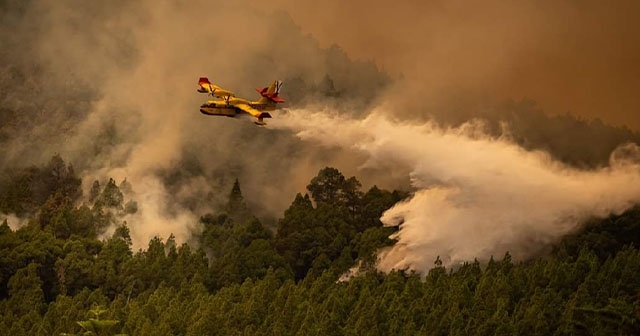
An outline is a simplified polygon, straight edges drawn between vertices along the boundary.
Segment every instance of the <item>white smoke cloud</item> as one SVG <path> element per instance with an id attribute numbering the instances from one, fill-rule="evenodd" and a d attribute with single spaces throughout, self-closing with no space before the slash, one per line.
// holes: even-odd
<path id="1" fill-rule="evenodd" d="M 486 260 L 492 256 L 501 257 L 508 250 L 517 261 L 536 254 L 564 235 L 577 229 L 588 218 L 623 212 L 640 200 L 640 168 L 638 164 L 638 146 L 631 144 L 625 145 L 612 154 L 610 167 L 593 170 L 580 170 L 563 164 L 541 151 L 528 151 L 504 138 L 494 138 L 484 135 L 478 123 L 469 122 L 457 128 L 444 129 L 433 123 L 415 124 L 389 120 L 380 109 L 361 121 L 342 117 L 327 111 L 294 110 L 273 120 L 271 127 L 292 130 L 302 139 L 365 153 L 369 158 L 366 166 L 383 165 L 388 167 L 409 168 L 412 184 L 416 191 L 411 198 L 386 211 L 380 220 L 387 226 L 400 226 L 395 246 L 379 252 L 379 268 L 385 271 L 408 268 L 423 271 L 430 269 L 439 255 L 445 266 L 452 266 L 475 259 Z"/>
<path id="2" fill-rule="evenodd" d="M 249 204 L 259 204 L 273 215 L 280 215 L 296 192 L 301 191 L 312 176 L 324 165 L 337 165 L 344 171 L 360 164 L 360 159 L 341 151 L 329 153 L 308 145 L 303 149 L 292 146 L 287 137 L 255 128 L 247 122 L 201 116 L 196 109 L 206 98 L 195 93 L 195 79 L 204 76 L 242 96 L 256 95 L 251 89 L 276 78 L 302 77 L 308 83 L 317 83 L 327 74 L 357 95 L 371 92 L 379 80 L 377 72 L 364 62 L 353 69 L 336 48 L 321 53 L 312 37 L 302 38 L 293 24 L 267 8 L 257 8 L 249 1 L 215 3 L 203 0 L 190 1 L 188 5 L 172 1 L 100 2 L 34 0 L 23 21 L 40 23 L 32 33 L 14 38 L 22 45 L 27 41 L 37 62 L 45 68 L 45 77 L 29 78 L 39 97 L 19 100 L 17 105 L 41 103 L 41 96 L 60 97 L 64 104 L 54 109 L 31 108 L 43 118 L 31 132 L 20 132 L 7 148 L 4 162 L 39 163 L 57 152 L 73 164 L 88 190 L 94 179 L 104 181 L 110 177 L 119 182 L 126 178 L 133 185 L 133 194 L 126 196 L 138 202 L 138 212 L 127 218 L 135 247 L 144 246 L 155 234 L 165 237 L 174 232 L 179 243 L 186 239 L 188 229 L 197 224 L 197 217 L 212 208 L 205 197 L 225 198 L 234 178 L 239 177 Z M 282 120 L 276 111 L 272 122 L 301 131 L 301 136 L 339 147 L 355 147 L 370 158 L 363 168 L 390 169 L 387 177 L 374 176 L 378 186 L 384 177 L 392 184 L 409 169 L 418 192 L 412 202 L 419 200 L 421 193 L 435 193 L 438 185 L 446 201 L 478 198 L 491 185 L 502 188 L 502 180 L 525 180 L 527 164 L 522 163 L 520 175 L 503 177 L 501 171 L 510 169 L 501 162 L 495 162 L 495 172 L 491 170 L 489 153 L 504 155 L 507 159 L 531 157 L 559 180 L 564 169 L 541 154 L 529 154 L 503 140 L 486 140 L 473 124 L 454 130 L 441 130 L 434 125 L 410 126 L 372 117 L 360 124 L 347 119 L 341 127 L 354 126 L 336 135 L 338 120 L 320 115 L 309 115 L 295 121 L 292 115 Z M 200 166 L 198 176 L 181 177 L 178 188 L 168 186 L 161 173 L 172 170 L 183 158 L 186 148 L 190 148 Z M 203 199 L 197 210 L 181 206 L 184 199 Z M 409 231 L 408 214 L 398 213 L 386 222 L 402 215 L 405 221 L 401 235 Z M 476 165 L 486 181 L 477 179 L 479 173 L 464 170 L 471 164 Z M 472 203 L 490 215 L 490 206 Z M 627 169 L 628 163 L 611 170 L 617 172 Z M 531 187 L 521 182 L 512 187 L 526 189 Z M 472 161 L 478 155 L 485 160 L 479 163 Z M 214 181 L 221 176 L 229 176 L 228 180 Z M 76 117 L 64 117 L 67 110 Z M 67 90 L 75 94 L 69 100 Z M 411 244 L 404 249 L 418 248 Z M 574 175 L 587 173 L 570 171 Z"/>
<path id="3" fill-rule="evenodd" d="M 0 213 L 0 223 L 1 223 L 6 220 L 8 225 L 11 230 L 15 231 L 28 224 L 28 219 L 19 218 L 14 214 L 6 214 Z"/>
<path id="4" fill-rule="evenodd" d="M 88 191 L 94 180 L 128 180 L 135 193 L 126 196 L 137 202 L 139 212 L 126 218 L 135 248 L 145 246 L 153 236 L 168 237 L 172 232 L 179 244 L 188 240 L 190 230 L 197 226 L 199 216 L 217 210 L 224 203 L 235 178 L 239 178 L 247 202 L 257 215 L 277 216 L 286 208 L 296 192 L 302 190 L 314 173 L 329 160 L 313 161 L 314 155 L 303 154 L 291 144 L 300 144 L 297 140 L 257 128 L 250 121 L 204 116 L 197 109 L 208 97 L 196 92 L 198 77 L 207 76 L 216 83 L 248 99 L 258 98 L 253 89 L 276 79 L 300 77 L 311 83 L 318 82 L 328 73 L 331 60 L 340 60 L 333 71 L 346 74 L 350 64 L 345 56 L 320 50 L 312 38 L 304 36 L 286 15 L 269 8 L 255 8 L 252 3 L 245 1 L 212 5 L 210 1 L 198 0 L 183 4 L 170 1 L 111 2 L 86 4 L 78 0 L 64 0 L 62 5 L 45 1 L 36 1 L 51 28 L 39 35 L 39 55 L 54 73 L 65 79 L 72 75 L 94 91 L 95 95 L 80 120 L 76 119 L 63 140 L 53 141 L 56 151 L 77 168 Z M 187 151 L 194 157 L 191 167 L 198 166 L 194 175 L 170 174 L 185 166 L 184 156 Z M 363 78 L 362 73 L 372 73 L 371 78 L 380 77 L 377 68 L 349 72 L 349 78 Z M 20 145 L 15 152 L 17 157 L 24 147 Z"/>

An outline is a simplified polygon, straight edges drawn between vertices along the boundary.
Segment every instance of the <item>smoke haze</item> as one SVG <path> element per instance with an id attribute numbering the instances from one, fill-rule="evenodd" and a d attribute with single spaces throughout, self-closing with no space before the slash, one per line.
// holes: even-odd
<path id="1" fill-rule="evenodd" d="M 537 101 L 548 114 L 564 114 L 568 112 L 590 118 L 599 118 L 608 123 L 640 129 L 640 96 L 636 93 L 640 84 L 640 3 L 632 0 L 610 2 L 594 1 L 462 1 L 422 0 L 393 2 L 389 1 L 342 1 L 330 0 L 319 2 L 280 0 L 296 22 L 303 23 L 302 28 L 315 36 L 323 45 L 340 44 L 352 57 L 374 60 L 393 75 L 402 73 L 410 83 L 406 88 L 414 99 L 414 108 L 397 112 L 412 115 L 429 113 L 445 119 L 452 113 L 467 116 L 479 112 L 477 107 L 491 105 L 500 100 L 529 98 Z"/>
<path id="2" fill-rule="evenodd" d="M 522 260 L 539 252 L 564 235 L 574 231 L 589 218 L 621 213 L 640 200 L 640 150 L 635 144 L 624 145 L 612 154 L 610 167 L 596 170 L 582 170 L 570 167 L 551 158 L 547 153 L 539 151 L 527 151 L 511 142 L 508 138 L 492 138 L 484 134 L 482 124 L 470 122 L 456 128 L 444 129 L 433 123 L 417 124 L 390 120 L 377 110 L 366 118 L 357 120 L 339 116 L 331 111 L 292 110 L 274 123 L 274 127 L 293 130 L 301 139 L 363 153 L 368 157 L 367 165 L 382 165 L 408 168 L 415 193 L 410 199 L 398 204 L 384 213 L 381 219 L 386 226 L 400 226 L 395 246 L 379 253 L 381 270 L 402 269 L 429 270 L 439 255 L 445 266 L 454 266 L 466 261 L 471 262 L 475 258 L 485 261 L 492 256 L 501 257 L 508 250 L 516 260 Z"/>
<path id="3" fill-rule="evenodd" d="M 225 202 L 234 179 L 239 178 L 245 198 L 257 215 L 277 217 L 288 206 L 296 192 L 302 191 L 310 179 L 325 165 L 339 166 L 346 172 L 353 172 L 358 163 L 351 155 L 302 144 L 276 132 L 256 127 L 247 120 L 206 117 L 198 113 L 198 107 L 207 97 L 196 92 L 198 77 L 204 76 L 244 97 L 254 97 L 253 87 L 263 87 L 274 79 L 294 79 L 283 91 L 302 96 L 313 92 L 324 79 L 330 89 L 334 89 L 332 79 L 340 83 L 339 89 L 350 91 L 355 98 L 350 106 L 365 104 L 373 83 L 384 84 L 386 76 L 369 63 L 352 63 L 339 48 L 321 50 L 311 37 L 303 35 L 286 13 L 256 9 L 247 2 L 225 2 L 197 1 L 187 4 L 171 1 L 116 1 L 87 3 L 75 0 L 58 1 L 29 1 L 15 10 L 2 13 L 8 19 L 3 27 L 3 40 L 12 48 L 3 49 L 3 57 L 8 61 L 0 81 L 8 88 L 2 96 L 3 118 L 9 121 L 2 128 L 1 168 L 7 169 L 45 162 L 57 152 L 82 176 L 86 196 L 94 180 L 105 182 L 111 177 L 119 183 L 126 179 L 133 187 L 124 197 L 138 202 L 138 212 L 124 217 L 130 227 L 135 249 L 144 247 L 155 234 L 165 238 L 172 232 L 178 243 L 187 241 L 200 215 L 220 209 Z"/>
<path id="4" fill-rule="evenodd" d="M 309 3 L 278 0 L 261 7 L 250 1 L 128 1 L 32 0 L 2 12 L 0 81 L 1 169 L 40 164 L 58 152 L 82 176 L 86 195 L 93 181 L 126 180 L 133 186 L 124 197 L 138 201 L 139 211 L 122 218 L 129 223 L 135 249 L 145 247 L 151 237 L 175 235 L 178 243 L 187 241 L 202 214 L 220 209 L 236 176 L 249 205 L 258 215 L 278 217 L 321 167 L 333 166 L 369 185 L 394 188 L 410 180 L 416 192 L 412 199 L 388 211 L 383 219 L 388 226 L 402 223 L 397 247 L 383 253 L 381 267 L 427 269 L 438 254 L 450 265 L 474 257 L 502 254 L 507 249 L 520 258 L 577 227 L 582 219 L 623 210 L 638 198 L 635 161 L 626 159 L 634 150 L 619 151 L 612 167 L 589 171 L 567 167 L 541 152 L 528 151 L 505 139 L 493 139 L 469 118 L 489 116 L 488 110 L 506 98 L 533 97 L 548 113 L 572 112 L 638 128 L 638 63 L 637 5 L 631 2 L 607 9 L 599 2 L 529 4 L 494 2 L 456 4 L 449 2 L 333 2 Z M 284 78 L 283 96 L 290 102 L 321 107 L 294 111 L 282 117 L 275 111 L 272 128 L 261 129 L 244 120 L 205 117 L 196 112 L 205 97 L 196 93 L 196 80 L 202 75 L 242 97 L 256 97 L 253 88 Z M 353 118 L 339 119 L 317 112 L 328 105 Z M 374 61 L 397 79 L 394 83 L 370 61 L 351 61 L 343 49 L 356 58 Z M 445 129 L 424 121 L 425 115 L 458 127 Z M 290 136 L 290 130 L 312 142 L 300 142 Z M 375 115 L 364 118 L 372 105 L 379 106 Z M 421 120 L 413 123 L 389 120 L 390 115 L 406 120 Z M 590 143 L 606 143 L 600 138 L 586 137 Z M 560 129 L 573 143 L 575 133 Z M 573 147 L 586 152 L 586 141 Z M 607 143 L 619 144 L 623 138 L 613 137 Z M 549 125 L 535 124 L 531 128 L 544 129 Z"/>

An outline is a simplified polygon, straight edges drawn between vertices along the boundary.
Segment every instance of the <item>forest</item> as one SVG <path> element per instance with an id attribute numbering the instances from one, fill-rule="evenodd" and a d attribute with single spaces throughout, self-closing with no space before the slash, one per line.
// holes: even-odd
<path id="1" fill-rule="evenodd" d="M 138 211 L 134 201 L 123 204 L 123 191 L 129 182 L 94 182 L 89 195 L 82 196 L 81 181 L 72 167 L 56 154 L 46 165 L 4 172 L 0 179 L 0 212 L 20 214 L 37 213 L 15 231 L 5 221 L 0 227 L 0 335 L 124 334 L 133 335 L 573 335 L 634 335 L 640 328 L 640 206 L 619 215 L 590 221 L 584 229 L 556 243 L 550 253 L 530 260 L 516 262 L 507 254 L 446 269 L 438 258 L 427 275 L 401 269 L 385 274 L 375 270 L 376 249 L 395 243 L 387 237 L 397 228 L 383 227 L 379 219 L 383 211 L 408 196 L 407 192 L 382 190 L 375 186 L 364 192 L 357 177 L 345 177 L 337 168 L 325 167 L 307 185 L 308 194 L 298 194 L 273 230 L 267 229 L 245 204 L 240 184 L 236 179 L 225 206 L 200 217 L 202 232 L 194 232 L 193 243 L 178 245 L 173 237 L 152 239 L 146 248 L 133 252 L 127 223 L 121 220 L 124 213 Z M 339 277 L 357 264 L 358 274 L 347 279 Z M 108 227 L 116 227 L 112 234 L 105 237 Z"/>

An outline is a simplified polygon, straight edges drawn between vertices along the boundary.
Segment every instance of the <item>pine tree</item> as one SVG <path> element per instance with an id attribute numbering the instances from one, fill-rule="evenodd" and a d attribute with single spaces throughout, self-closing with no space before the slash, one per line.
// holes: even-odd
<path id="1" fill-rule="evenodd" d="M 233 220 L 238 223 L 242 223 L 250 217 L 250 213 L 248 208 L 245 202 L 243 197 L 238 179 L 236 179 L 231 190 L 226 207 L 226 211 Z"/>

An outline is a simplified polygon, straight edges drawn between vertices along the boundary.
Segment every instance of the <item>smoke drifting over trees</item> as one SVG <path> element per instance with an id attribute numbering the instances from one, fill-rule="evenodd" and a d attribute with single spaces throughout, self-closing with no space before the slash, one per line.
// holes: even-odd
<path id="1" fill-rule="evenodd" d="M 15 335 L 81 333 L 96 327 L 100 332 L 148 335 L 261 334 L 472 334 L 634 334 L 640 327 L 640 250 L 640 156 L 637 111 L 638 64 L 637 3 L 616 2 L 617 9 L 597 1 L 509 3 L 498 1 L 458 4 L 447 1 L 392 2 L 275 0 L 258 6 L 251 1 L 156 1 L 0 0 L 0 334 Z M 286 81 L 281 93 L 288 105 L 262 129 L 243 119 L 213 118 L 197 113 L 205 95 L 196 94 L 196 81 L 201 75 L 247 99 L 256 94 L 251 90 L 278 78 Z"/>
<path id="2" fill-rule="evenodd" d="M 378 69 L 373 62 L 352 61 L 338 45 L 322 49 L 314 37 L 303 33 L 307 29 L 296 25 L 302 7 L 291 6 L 290 13 L 252 8 L 247 2 L 219 3 L 212 9 L 211 1 L 197 1 L 187 5 L 163 1 L 82 3 L 74 0 L 61 2 L 35 1 L 8 5 L 2 15 L 3 65 L 0 77 L 2 88 L 1 167 L 6 170 L 41 164 L 57 153 L 69 161 L 83 182 L 84 199 L 95 180 L 105 186 L 112 177 L 117 184 L 126 179 L 132 187 L 122 191 L 126 200 L 135 200 L 137 210 L 124 213 L 135 247 L 144 247 L 153 236 L 174 234 L 178 242 L 188 241 L 193 229 L 197 231 L 199 216 L 213 208 L 223 208 L 227 192 L 237 177 L 243 182 L 247 205 L 261 216 L 279 217 L 292 198 L 322 166 L 335 166 L 350 175 L 358 175 L 366 188 L 374 184 L 390 188 L 409 187 L 413 165 L 371 161 L 367 155 L 338 147 L 326 148 L 316 143 L 300 142 L 284 130 L 258 129 L 248 122 L 200 116 L 196 108 L 203 98 L 195 93 L 195 79 L 203 75 L 240 95 L 252 96 L 251 88 L 277 78 L 286 80 L 283 92 L 292 107 L 307 106 L 309 111 L 328 108 L 362 119 L 377 105 L 381 113 L 422 124 L 425 116 L 456 128 L 477 117 L 487 119 L 485 133 L 495 136 L 503 136 L 529 150 L 543 149 L 559 160 L 581 168 L 606 170 L 610 153 L 621 143 L 638 141 L 640 136 L 627 128 L 613 128 L 600 122 L 565 116 L 549 118 L 531 100 L 497 103 L 492 99 L 479 104 L 475 90 L 454 90 L 440 98 L 435 97 L 445 88 L 455 86 L 455 81 L 437 88 L 424 83 L 439 83 L 445 72 L 430 77 L 420 72 L 406 74 L 406 79 L 394 79 Z M 392 52 L 408 46 L 386 46 L 378 58 L 399 64 L 393 71 L 415 65 L 415 59 L 399 62 Z M 439 32 L 448 21 L 444 18 L 425 29 Z M 469 32 L 477 24 L 460 22 L 463 32 Z M 330 131 L 332 124 L 308 125 Z M 424 52 L 409 48 L 411 58 Z M 454 13 L 459 9 L 444 7 L 443 13 Z M 522 15 L 521 8 L 513 8 L 512 14 Z M 453 42 L 442 44 L 451 52 Z M 476 69 L 471 62 L 461 69 Z M 481 76 L 483 72 L 470 72 L 469 76 Z M 505 57 L 517 57 L 518 53 L 508 53 Z M 359 53 L 346 42 L 348 50 Z M 461 41 L 470 37 L 462 33 Z"/>
<path id="3" fill-rule="evenodd" d="M 9 89 L 3 92 L 2 165 L 5 169 L 40 164 L 57 152 L 72 163 L 85 182 L 85 195 L 94 179 L 104 182 L 111 178 L 130 181 L 133 187 L 127 196 L 138 201 L 139 210 L 131 228 L 134 241 L 142 246 L 156 234 L 167 237 L 172 231 L 180 242 L 188 238 L 188 228 L 206 208 L 224 205 L 225 199 L 219 195 L 238 178 L 247 184 L 248 202 L 264 215 L 277 216 L 287 205 L 288 197 L 281 197 L 282 192 L 293 196 L 320 167 L 343 160 L 343 154 L 303 145 L 279 134 L 255 128 L 246 121 L 207 118 L 197 113 L 197 107 L 204 98 L 195 92 L 197 77 L 205 75 L 240 95 L 253 96 L 252 89 L 277 78 L 292 83 L 283 90 L 291 93 L 293 104 L 325 96 L 333 89 L 344 93 L 343 103 L 362 109 L 389 80 L 370 63 L 351 62 L 338 47 L 322 51 L 311 37 L 304 36 L 286 14 L 246 10 L 246 4 L 219 4 L 213 12 L 209 0 L 185 7 L 172 2 L 98 3 L 31 1 L 20 8 L 3 13 L 12 20 L 3 21 L 5 34 L 12 30 L 6 40 L 14 49 L 3 49 L 6 61 L 0 82 Z M 234 29 L 234 34 L 224 34 L 229 29 Z M 198 20 L 205 11 L 207 19 Z"/>
<path id="4" fill-rule="evenodd" d="M 613 3 L 594 0 L 578 1 L 528 1 L 508 2 L 497 0 L 462 2 L 435 0 L 411 0 L 399 2 L 354 0 L 347 3 L 337 0 L 314 2 L 278 0 L 306 32 L 310 32 L 325 46 L 337 43 L 356 59 L 372 59 L 394 76 L 401 72 L 411 84 L 406 88 L 420 110 L 396 111 L 407 115 L 430 114 L 445 118 L 451 114 L 478 115 L 480 106 L 488 107 L 506 99 L 534 99 L 548 114 L 563 115 L 568 112 L 590 119 L 599 118 L 606 123 L 640 130 L 640 96 L 636 93 L 640 83 L 640 22 L 638 18 L 640 3 L 633 0 L 624 0 Z"/>
<path id="5" fill-rule="evenodd" d="M 274 127 L 290 129 L 304 140 L 366 153 L 368 166 L 384 165 L 390 169 L 408 170 L 415 192 L 411 199 L 396 205 L 382 216 L 381 220 L 386 225 L 400 227 L 400 231 L 393 236 L 399 241 L 391 248 L 381 253 L 380 269 L 387 271 L 394 269 L 415 269 L 424 273 L 433 267 L 432 261 L 439 257 L 444 266 L 453 266 L 478 259 L 482 261 L 509 251 L 518 260 L 528 259 L 565 235 L 576 230 L 590 217 L 605 217 L 612 213 L 619 214 L 640 202 L 640 152 L 635 144 L 623 145 L 611 155 L 610 167 L 593 170 L 576 169 L 553 159 L 546 153 L 539 151 L 527 151 L 505 138 L 491 138 L 476 124 L 468 123 L 456 128 L 444 129 L 432 123 L 420 124 L 390 121 L 379 114 L 373 114 L 364 119 L 352 119 L 338 116 L 329 111 L 317 113 L 306 110 L 292 110 L 274 123 Z"/>

